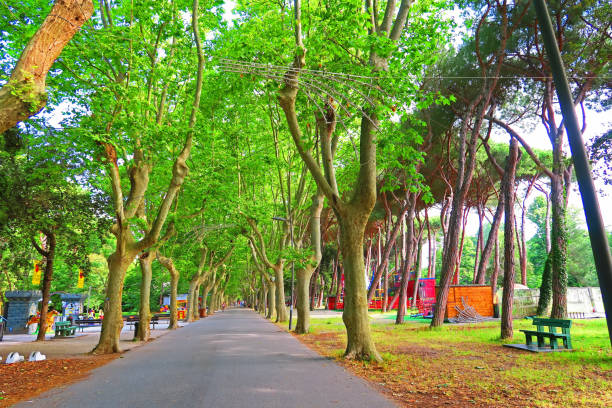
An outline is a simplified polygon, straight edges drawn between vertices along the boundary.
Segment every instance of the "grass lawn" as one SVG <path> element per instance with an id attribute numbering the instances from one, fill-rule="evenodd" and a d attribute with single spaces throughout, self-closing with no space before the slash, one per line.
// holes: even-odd
<path id="1" fill-rule="evenodd" d="M 432 331 L 424 321 L 409 321 L 399 326 L 390 323 L 384 314 L 371 312 L 373 337 L 384 360 L 382 364 L 341 360 L 347 339 L 341 317 L 311 320 L 311 334 L 295 336 L 319 353 L 333 358 L 356 374 L 369 380 L 377 388 L 405 406 L 434 407 L 446 406 L 539 407 L 612 407 L 612 354 L 605 319 L 574 320 L 571 330 L 574 352 L 534 353 L 502 347 L 503 343 L 525 343 L 524 335 L 517 330 L 532 327 L 531 320 L 514 320 L 515 335 L 513 341 L 501 341 L 499 337 L 499 321 L 465 325 L 448 325 Z"/>

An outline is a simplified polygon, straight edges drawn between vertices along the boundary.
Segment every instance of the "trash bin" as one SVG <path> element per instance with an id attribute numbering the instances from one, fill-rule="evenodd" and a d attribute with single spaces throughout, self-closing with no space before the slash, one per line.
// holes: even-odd
<path id="1" fill-rule="evenodd" d="M 201 318 L 206 317 L 206 309 L 204 308 L 200 308 L 199 311 L 199 315 Z"/>
<path id="2" fill-rule="evenodd" d="M 138 337 L 139 321 L 135 321 L 137 322 L 134 322 L 134 340 L 138 339 Z"/>

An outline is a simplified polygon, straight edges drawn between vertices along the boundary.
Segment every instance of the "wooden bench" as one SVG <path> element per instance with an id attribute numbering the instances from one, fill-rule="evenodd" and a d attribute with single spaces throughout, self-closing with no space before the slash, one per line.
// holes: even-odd
<path id="1" fill-rule="evenodd" d="M 128 316 L 126 320 L 127 325 L 132 327 L 132 331 L 134 329 L 135 325 L 139 323 L 139 316 Z M 155 329 L 155 327 L 159 322 L 160 316 L 156 315 L 153 315 L 150 320 L 150 324 L 154 327 L 152 328 Z"/>
<path id="2" fill-rule="evenodd" d="M 533 325 L 537 327 L 537 330 L 520 330 L 526 335 L 526 344 L 527 348 L 533 348 L 534 346 L 532 340 L 534 336 L 537 338 L 537 349 L 546 349 L 547 347 L 545 339 L 549 339 L 549 345 L 551 350 L 565 349 L 570 350 L 572 349 L 570 331 L 572 320 L 556 319 L 534 318 L 533 321 Z M 558 342 L 559 338 L 563 343 L 563 348 L 560 348 Z M 557 332 L 557 328 L 561 328 L 561 333 Z"/>
<path id="3" fill-rule="evenodd" d="M 68 322 L 56 322 L 55 325 L 55 337 L 61 337 L 74 336 L 77 328 L 79 327 L 75 326 L 72 326 L 71 322 L 66 321 Z"/>
<path id="4" fill-rule="evenodd" d="M 102 319 L 78 319 L 74 321 L 74 322 L 83 333 L 83 331 L 84 327 L 101 325 L 102 323 Z"/>

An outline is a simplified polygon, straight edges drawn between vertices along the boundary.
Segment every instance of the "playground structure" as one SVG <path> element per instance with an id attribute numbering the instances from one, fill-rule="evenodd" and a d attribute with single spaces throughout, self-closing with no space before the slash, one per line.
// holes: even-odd
<path id="1" fill-rule="evenodd" d="M 456 318 L 459 314 L 458 308 L 462 308 L 466 302 L 477 314 L 483 317 L 494 317 L 493 294 L 490 285 L 451 285 L 446 310 L 445 319 Z M 436 300 L 437 287 L 435 278 L 420 278 L 418 282 L 415 304 L 418 310 L 418 314 L 425 317 L 431 317 Z M 401 275 L 397 272 L 390 283 L 387 295 L 388 305 L 387 310 L 397 310 L 399 302 L 399 292 L 401 285 Z M 341 289 L 339 297 L 333 296 L 328 296 L 328 310 L 344 310 L 344 274 L 340 278 Z M 384 310 L 384 290 L 379 286 L 369 304 L 369 310 Z M 413 277 L 408 283 L 407 292 L 408 303 L 411 304 L 416 281 Z"/>
<path id="2" fill-rule="evenodd" d="M 28 327 L 28 333 L 33 334 L 37 334 L 39 330 L 40 326 L 40 311 L 36 315 L 32 315 L 26 324 Z M 51 310 L 47 313 L 46 322 L 46 327 L 47 329 L 46 334 L 54 334 L 54 325 L 56 317 L 59 315 L 59 312 L 55 310 Z"/>
<path id="3" fill-rule="evenodd" d="M 179 320 L 186 319 L 187 308 L 188 294 L 177 294 L 177 317 Z M 170 313 L 170 296 L 164 294 L 162 301 L 162 305 L 160 308 L 160 313 Z M 202 296 L 198 296 L 198 311 L 203 303 Z"/>
<path id="4" fill-rule="evenodd" d="M 423 278 L 418 280 L 418 287 L 416 293 L 416 305 L 419 310 L 419 314 L 426 316 L 431 314 L 435 300 L 436 293 L 435 288 L 435 278 Z M 392 282 L 389 286 L 387 294 L 387 301 L 389 302 L 386 309 L 389 310 L 397 309 L 399 304 L 399 292 L 401 285 L 401 275 L 398 273 L 394 273 Z M 328 310 L 344 310 L 344 275 L 342 274 L 340 279 L 341 289 L 339 297 L 333 296 L 328 296 Z M 385 298 L 384 291 L 379 284 L 374 295 L 369 304 L 369 309 L 374 310 L 383 310 Z M 413 279 L 409 281 L 407 291 L 409 304 L 413 293 L 416 280 Z"/>

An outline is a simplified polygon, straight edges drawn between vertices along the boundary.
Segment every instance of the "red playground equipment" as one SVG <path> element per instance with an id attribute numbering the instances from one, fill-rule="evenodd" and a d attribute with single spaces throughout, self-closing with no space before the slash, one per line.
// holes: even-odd
<path id="1" fill-rule="evenodd" d="M 431 314 L 436 297 L 435 284 L 435 278 L 421 278 L 418 282 L 416 305 L 419 310 L 419 314 L 426 316 Z M 393 281 L 389 288 L 387 296 L 389 304 L 387 310 L 397 309 L 399 302 L 399 296 L 396 295 L 400 289 L 401 281 L 401 275 L 398 273 L 393 275 Z M 344 304 L 344 275 L 342 274 L 340 282 L 342 289 L 339 297 L 333 296 L 328 296 L 328 310 L 343 310 Z M 375 295 L 370 302 L 369 309 L 378 310 L 382 310 L 384 301 L 384 289 L 378 288 L 375 293 Z M 409 298 L 414 292 L 415 279 L 409 281 L 407 291 Z"/>

